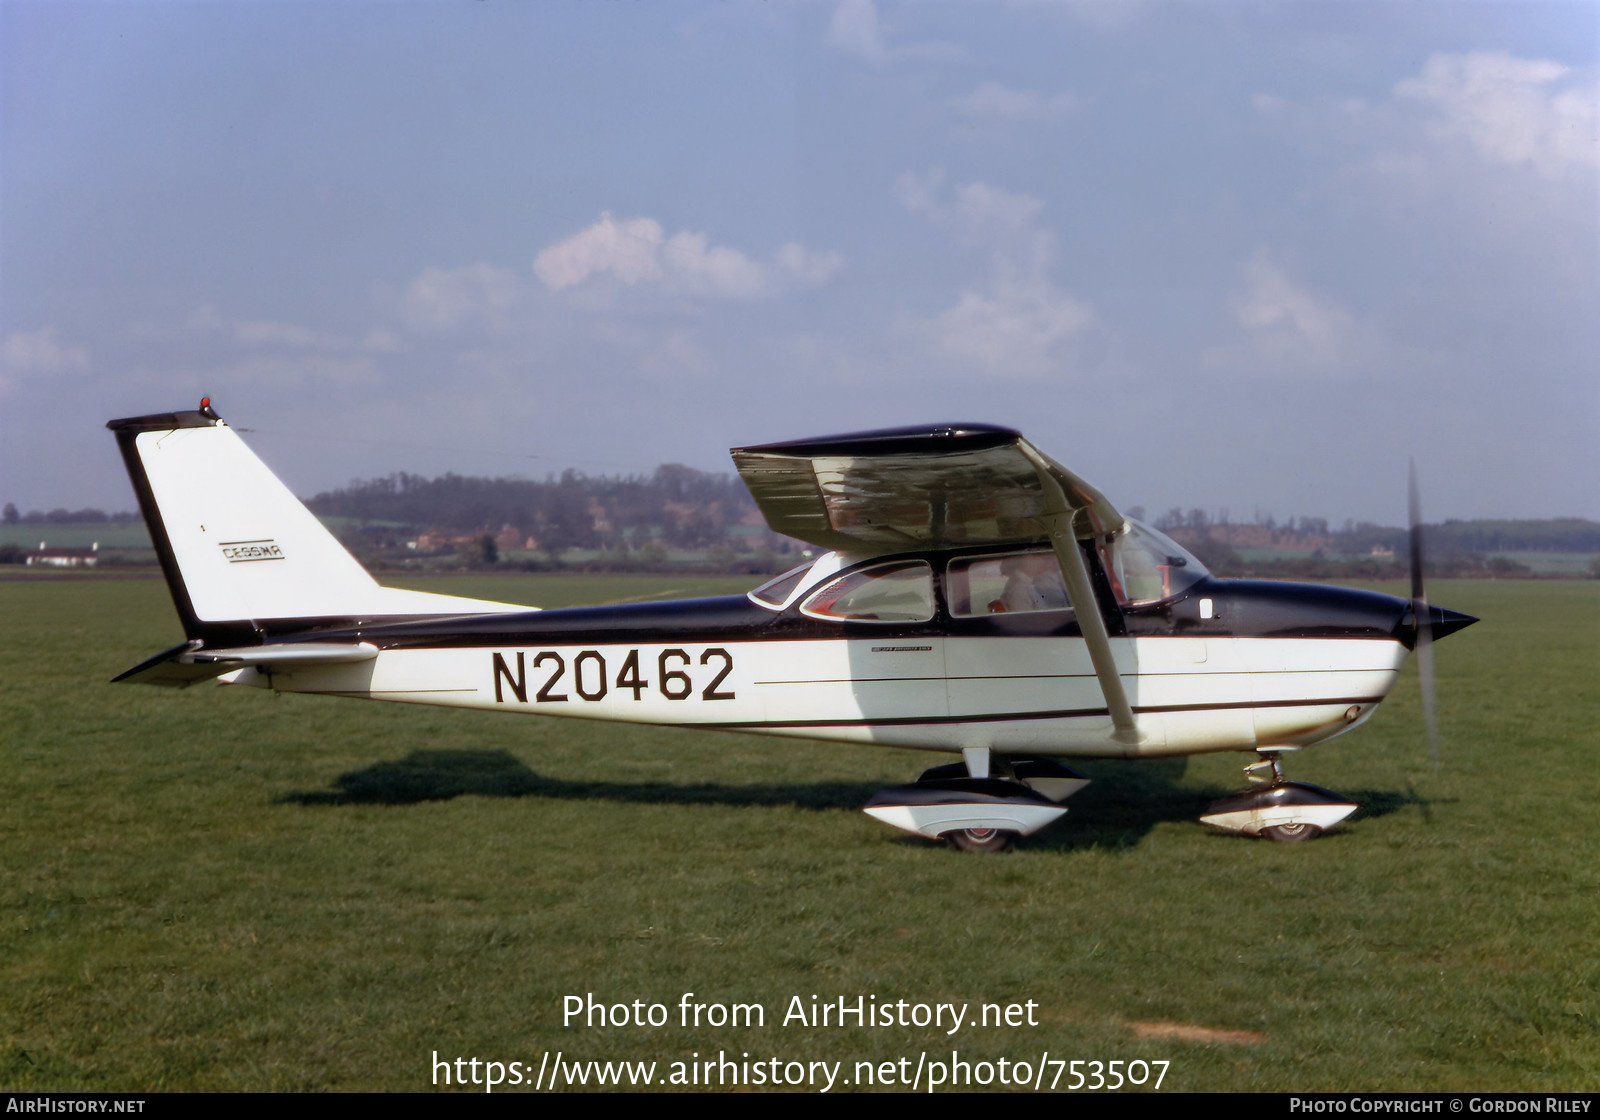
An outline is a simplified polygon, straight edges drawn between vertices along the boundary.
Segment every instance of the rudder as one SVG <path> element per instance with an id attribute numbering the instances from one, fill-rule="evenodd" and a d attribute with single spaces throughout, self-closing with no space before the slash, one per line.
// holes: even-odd
<path id="1" fill-rule="evenodd" d="M 211 408 L 208 397 L 197 410 L 112 420 L 107 425 L 115 434 L 176 606 L 190 638 L 235 643 L 268 630 L 305 629 L 307 624 L 394 616 L 449 615 L 527 610 L 527 607 L 382 587 Z"/>

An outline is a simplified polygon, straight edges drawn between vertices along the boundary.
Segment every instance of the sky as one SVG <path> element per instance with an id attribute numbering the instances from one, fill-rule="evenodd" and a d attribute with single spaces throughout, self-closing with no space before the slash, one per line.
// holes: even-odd
<path id="1" fill-rule="evenodd" d="M 106 419 L 194 407 L 203 395 L 301 495 L 387 474 L 641 474 L 666 461 L 726 472 L 728 447 L 886 426 L 971 420 L 1013 426 L 1121 506 L 1403 523 L 1408 458 L 1417 459 L 1426 519 L 1600 515 L 1600 4 L 1332 2 L 675 2 L 29 2 L 0 0 L 0 499 L 26 509 L 135 506 Z"/>

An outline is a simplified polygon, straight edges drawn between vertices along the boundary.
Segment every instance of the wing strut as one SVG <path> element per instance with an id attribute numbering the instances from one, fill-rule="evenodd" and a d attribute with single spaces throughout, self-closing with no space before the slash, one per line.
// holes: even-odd
<path id="1" fill-rule="evenodd" d="M 1089 653 L 1115 728 L 1112 738 L 1121 743 L 1134 746 L 1145 738 L 1138 728 L 1117 669 L 1108 634 L 1079 545 L 1074 522 L 1080 510 L 1073 507 L 1046 459 L 1026 441 L 1019 441 L 1019 448 L 1034 466 L 1044 493 L 1045 509 L 1037 518 L 1047 532 L 1061 567 Z"/>

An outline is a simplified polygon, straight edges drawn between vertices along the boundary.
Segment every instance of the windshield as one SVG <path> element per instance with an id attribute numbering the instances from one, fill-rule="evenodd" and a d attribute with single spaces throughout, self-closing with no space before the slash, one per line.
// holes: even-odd
<path id="1" fill-rule="evenodd" d="M 1128 530 L 1116 538 L 1109 546 L 1100 546 L 1101 558 L 1111 579 L 1117 598 L 1127 606 L 1158 602 L 1174 597 L 1210 574 L 1203 564 L 1183 547 L 1161 532 L 1130 518 Z"/>

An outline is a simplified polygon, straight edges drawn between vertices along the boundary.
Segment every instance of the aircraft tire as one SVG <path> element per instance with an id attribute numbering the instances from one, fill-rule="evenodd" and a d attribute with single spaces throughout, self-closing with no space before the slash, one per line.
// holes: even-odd
<path id="1" fill-rule="evenodd" d="M 1296 823 L 1263 828 L 1261 834 L 1264 838 L 1276 842 L 1299 842 L 1316 838 L 1322 834 L 1322 829 L 1307 823 Z"/>
<path id="2" fill-rule="evenodd" d="M 997 829 L 958 829 L 941 835 L 957 851 L 978 852 L 1002 852 L 1010 850 L 1018 837 L 1018 833 Z"/>

